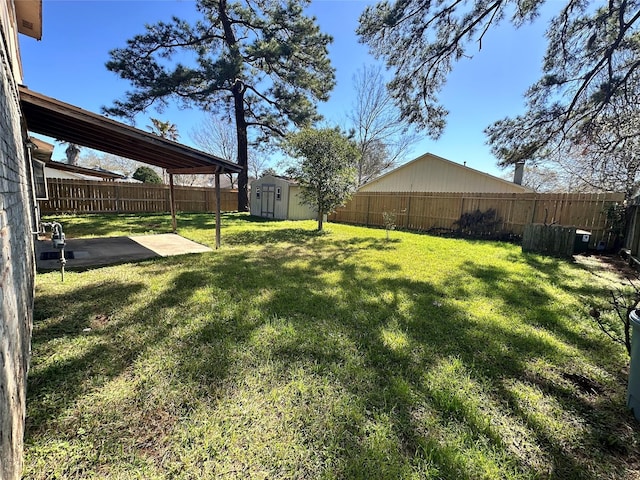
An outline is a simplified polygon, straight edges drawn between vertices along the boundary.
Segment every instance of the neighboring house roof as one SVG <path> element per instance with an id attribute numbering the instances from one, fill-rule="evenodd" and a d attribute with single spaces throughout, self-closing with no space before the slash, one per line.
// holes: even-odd
<path id="1" fill-rule="evenodd" d="M 32 157 L 44 163 L 46 178 L 60 178 L 90 180 L 116 180 L 120 182 L 142 183 L 141 181 L 131 178 L 119 173 L 110 171 L 100 168 L 90 168 L 72 165 L 57 161 L 51 159 L 54 149 L 54 145 L 35 137 L 30 137 L 29 141 L 36 147 L 32 149 Z"/>
<path id="2" fill-rule="evenodd" d="M 173 174 L 186 174 L 237 173 L 244 169 L 240 166 L 221 158 L 163 138 L 157 135 L 143 131 L 100 115 L 82 109 L 30 90 L 20 85 L 19 90 L 22 109 L 29 131 L 135 160 L 162 168 Z"/>
<path id="3" fill-rule="evenodd" d="M 360 187 L 357 191 L 364 192 L 387 192 L 391 191 L 428 192 L 517 193 L 528 193 L 533 191 L 528 188 L 451 161 L 429 153 L 427 153 L 379 177 Z"/>
<path id="4" fill-rule="evenodd" d="M 47 180 L 58 179 L 63 179 L 93 181 L 100 181 L 105 180 L 101 178 L 85 175 L 74 172 L 64 171 L 51 168 L 44 166 L 44 174 Z"/>
<path id="5" fill-rule="evenodd" d="M 94 169 L 53 161 L 45 162 L 45 168 L 82 175 L 78 178 L 89 177 L 98 178 L 108 180 L 123 180 L 127 178 L 124 175 L 112 172 L 102 169 Z M 62 178 L 70 178 L 66 176 Z"/>

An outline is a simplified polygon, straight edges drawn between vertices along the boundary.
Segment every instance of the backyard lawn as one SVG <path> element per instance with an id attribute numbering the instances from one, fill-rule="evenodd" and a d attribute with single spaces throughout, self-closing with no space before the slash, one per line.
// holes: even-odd
<path id="1" fill-rule="evenodd" d="M 640 426 L 625 408 L 628 358 L 624 349 L 600 332 L 588 313 L 592 305 L 605 305 L 609 288 L 619 280 L 592 258 L 576 263 L 521 253 L 519 245 L 451 239 L 394 231 L 387 242 L 383 230 L 326 223 L 326 233 L 315 233 L 315 222 L 267 222 L 232 214 L 222 216 L 222 248 L 211 253 L 158 259 L 67 274 L 61 284 L 59 271 L 37 275 L 32 360 L 28 383 L 25 478 L 190 479 L 210 478 L 267 479 L 636 479 L 640 477 Z M 170 232 L 169 216 L 63 217 L 67 237 Z M 214 246 L 214 216 L 185 214 L 178 217 L 179 234 L 202 243 Z"/>

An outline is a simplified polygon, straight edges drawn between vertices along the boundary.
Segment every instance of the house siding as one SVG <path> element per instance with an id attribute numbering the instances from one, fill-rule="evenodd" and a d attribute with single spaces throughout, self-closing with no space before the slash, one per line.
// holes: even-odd
<path id="1" fill-rule="evenodd" d="M 462 192 L 485 193 L 526 193 L 531 191 L 527 188 L 430 154 L 425 154 L 363 186 L 358 191 L 363 192 Z"/>
<path id="2" fill-rule="evenodd" d="M 2 314 L 0 318 L 0 478 L 7 480 L 20 478 L 22 467 L 22 457 L 25 411 L 26 378 L 29 363 L 34 287 L 35 258 L 31 231 L 33 224 L 34 204 L 31 192 L 31 179 L 23 140 L 26 136 L 21 124 L 21 116 L 17 85 L 21 77 L 12 2 L 0 2 L 0 119 L 0 253 L 2 257 L 0 279 L 0 297 L 2 301 Z"/>

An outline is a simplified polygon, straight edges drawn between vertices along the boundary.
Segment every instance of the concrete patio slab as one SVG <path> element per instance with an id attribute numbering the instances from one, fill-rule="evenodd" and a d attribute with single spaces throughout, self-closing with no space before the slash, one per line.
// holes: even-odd
<path id="1" fill-rule="evenodd" d="M 142 246 L 153 251 L 158 255 L 163 257 L 183 254 L 196 253 L 202 253 L 212 251 L 209 247 L 197 243 L 175 234 L 158 234 L 154 235 L 143 235 L 127 237 Z"/>
<path id="2" fill-rule="evenodd" d="M 196 253 L 211 252 L 211 248 L 184 238 L 176 234 L 159 234 L 157 235 L 142 235 L 138 236 L 78 239 L 67 239 L 65 249 L 67 260 L 65 269 L 81 269 L 106 265 L 139 261 L 151 258 Z M 50 270 L 60 269 L 59 252 L 54 249 L 51 240 L 36 240 L 37 269 L 45 271 Z"/>

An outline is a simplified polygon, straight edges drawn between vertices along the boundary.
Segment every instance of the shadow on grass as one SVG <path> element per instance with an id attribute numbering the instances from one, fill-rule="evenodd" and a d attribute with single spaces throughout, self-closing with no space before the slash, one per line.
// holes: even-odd
<path id="1" fill-rule="evenodd" d="M 481 280 L 484 286 L 483 292 L 486 297 L 492 299 L 498 299 L 506 305 L 517 309 L 523 323 L 547 330 L 551 335 L 558 336 L 564 341 L 581 349 L 595 352 L 602 363 L 606 363 L 606 358 L 614 355 L 618 348 L 615 344 L 604 337 L 588 337 L 582 334 L 576 329 L 569 326 L 570 322 L 576 322 L 580 315 L 573 306 L 566 307 L 554 305 L 555 299 L 542 288 L 542 284 L 538 283 L 533 284 L 510 273 L 504 268 L 475 264 L 471 262 L 466 262 L 460 267 L 466 272 L 473 277 Z M 587 287 L 577 287 L 573 284 L 560 272 L 558 263 L 553 262 L 549 264 L 543 264 L 538 271 L 542 282 L 560 287 L 565 292 L 575 297 L 599 292 L 598 288 L 593 283 Z M 583 322 L 590 322 L 589 318 L 585 316 Z"/>
<path id="2" fill-rule="evenodd" d="M 613 347 L 604 342 L 586 340 L 564 325 L 559 313 L 552 308 L 549 296 L 540 291 L 538 285 L 503 287 L 497 282 L 505 276 L 497 269 L 479 270 L 467 265 L 465 274 L 476 275 L 485 281 L 488 294 L 516 304 L 524 311 L 541 309 L 534 329 L 510 329 L 471 320 L 468 311 L 439 303 L 451 293 L 438 289 L 429 283 L 395 279 L 380 281 L 371 278 L 366 268 L 338 259 L 334 254 L 315 257 L 306 268 L 289 266 L 287 257 L 252 259 L 249 271 L 259 272 L 261 285 L 270 285 L 274 292 L 270 300 L 260 304 L 269 316 L 289 319 L 293 332 L 283 341 L 274 345 L 272 353 L 290 364 L 310 362 L 335 378 L 360 401 L 362 411 L 398 417 L 393 427 L 400 445 L 393 459 L 393 452 L 367 448 L 362 441 L 368 434 L 369 417 L 348 426 L 354 434 L 334 439 L 346 453 L 334 475 L 355 478 L 364 470 L 377 473 L 381 479 L 402 474 L 405 455 L 422 457 L 436 462 L 433 466 L 441 475 L 475 479 L 478 472 L 469 471 L 469 464 L 461 460 L 455 448 L 424 435 L 424 425 L 415 424 L 415 396 L 431 400 L 445 424 L 451 416 L 471 430 L 472 442 L 490 442 L 492 450 L 507 456 L 512 454 L 498 432 L 486 426 L 487 419 L 476 412 L 470 413 L 463 397 L 454 407 L 432 400 L 441 393 L 423 384 L 422 377 L 434 362 L 444 358 L 458 358 L 474 377 L 480 378 L 488 387 L 497 404 L 515 404 L 514 395 L 503 387 L 505 381 L 532 378 L 527 365 L 540 359 L 558 365 L 571 359 L 554 344 L 535 330 L 541 326 L 571 345 L 582 350 L 599 349 L 609 353 Z M 561 441 L 546 433 L 547 427 L 522 409 L 510 408 L 508 414 L 538 440 L 536 444 L 552 462 L 550 466 L 528 467 L 528 459 L 507 460 L 503 468 L 515 468 L 534 476 L 546 472 L 558 478 L 589 477 L 588 460 L 567 450 Z M 581 437 L 575 440 L 583 448 L 600 448 L 597 416 L 612 418 L 605 401 L 596 405 L 571 388 L 561 388 L 533 377 L 530 381 L 557 401 L 563 410 L 572 412 L 587 426 Z M 394 324 L 406 338 L 407 345 L 420 346 L 421 354 L 417 363 L 408 347 L 394 347 L 384 340 L 384 330 Z M 340 273 L 339 292 L 346 292 L 348 299 L 327 295 L 328 289 L 317 289 L 319 274 L 332 271 Z M 346 337 L 364 359 L 361 365 L 350 365 L 349 352 L 339 340 Z M 228 272 L 247 259 L 229 257 L 226 267 L 219 272 Z M 405 400 L 397 394 L 398 378 L 413 394 Z M 219 273 L 218 287 L 240 279 Z M 412 299 L 409 310 L 401 308 L 401 299 Z M 463 283 L 461 275 L 451 283 Z M 367 301 L 358 301 L 359 291 Z M 527 328 L 527 313 L 522 316 Z M 246 286 L 255 286 L 249 279 Z"/>
<path id="3" fill-rule="evenodd" d="M 67 238 L 98 237 L 104 237 L 119 236 L 123 234 L 131 235 L 168 233 L 172 233 L 172 222 L 170 214 L 105 214 L 71 215 L 59 215 L 47 214 L 42 221 L 56 221 L 61 223 Z M 176 217 L 178 230 L 182 229 L 203 230 L 215 230 L 215 213 L 178 213 Z M 244 224 L 248 222 L 257 223 L 268 220 L 239 213 L 223 213 L 221 225 L 224 227 L 240 223 Z"/>
<path id="4" fill-rule="evenodd" d="M 85 215 L 78 216 L 74 215 L 57 215 L 47 214 L 42 221 L 55 221 L 61 224 L 67 238 L 100 237 L 118 236 L 124 233 L 131 235 L 153 233 L 170 233 L 172 229 L 170 216 L 165 214 L 107 214 Z"/>
<path id="5" fill-rule="evenodd" d="M 322 248 L 326 243 L 329 233 L 303 228 L 279 228 L 281 229 L 256 230 L 228 233 L 225 238 L 225 244 L 240 246 L 253 245 L 260 245 L 265 247 L 274 246 L 280 243 L 288 243 L 298 246 L 308 246 Z M 341 253 L 352 253 L 359 250 L 371 249 L 380 250 L 393 250 L 396 244 L 401 243 L 396 239 L 385 240 L 377 237 L 357 237 L 346 240 L 333 241 L 332 243 Z"/>
<path id="6" fill-rule="evenodd" d="M 319 231 L 300 228 L 286 228 L 282 229 L 252 230 L 233 233 L 225 237 L 225 243 L 232 245 L 241 245 L 256 244 L 261 245 L 285 242 L 297 244 L 303 244 L 312 241 L 317 238 L 323 236 L 323 233 Z"/>
<path id="7" fill-rule="evenodd" d="M 38 296 L 35 317 L 48 325 L 34 330 L 34 349 L 39 352 L 56 347 L 48 344 L 63 335 L 75 335 L 93 314 L 111 309 L 115 297 L 121 305 L 136 304 L 135 295 L 147 295 L 145 305 L 89 335 L 99 336 L 98 344 L 62 362 L 38 370 L 29 380 L 29 413 L 28 441 L 32 441 L 49 420 L 72 406 L 78 396 L 131 367 L 136 359 L 173 335 L 177 335 L 172 353 L 178 381 L 202 395 L 212 395 L 224 381 L 234 381 L 231 367 L 251 352 L 251 363 L 277 362 L 285 379 L 294 366 L 314 372 L 352 400 L 344 405 L 333 405 L 331 422 L 302 407 L 298 414 L 325 426 L 320 434 L 300 433 L 329 478 L 404 478 L 419 470 L 426 477 L 478 479 L 496 468 L 517 477 L 566 478 L 596 478 L 619 467 L 619 461 L 602 443 L 603 429 L 629 421 L 629 417 L 617 419 L 608 397 L 595 401 L 569 385 L 556 383 L 529 368 L 537 362 L 559 366 L 572 360 L 553 338 L 581 351 L 599 351 L 598 356 L 612 353 L 612 346 L 577 334 L 550 295 L 536 285 L 512 278 L 503 269 L 466 262 L 440 287 L 430 282 L 395 277 L 390 274 L 401 268 L 391 258 L 382 261 L 387 276 L 374 276 L 370 266 L 357 261 L 360 250 L 395 248 L 384 240 L 364 236 L 336 242 L 308 230 L 287 228 L 273 231 L 240 232 L 229 236 L 228 243 L 275 246 L 271 254 L 238 252 L 202 255 L 199 259 L 163 259 L 142 267 L 151 275 L 171 275 L 162 292 L 146 292 L 142 284 L 95 285 L 67 293 L 61 301 L 72 306 L 59 320 L 53 321 L 59 297 Z M 486 296 L 522 312 L 511 326 L 480 320 L 456 301 L 469 293 L 465 284 L 469 277 L 480 279 Z M 581 426 L 570 440 L 553 432 L 534 408 L 528 409 L 512 386 L 522 384 L 543 394 L 563 414 Z M 560 264 L 525 257 L 526 262 L 548 280 L 571 289 L 562 277 Z M 310 247 L 313 254 L 287 246 L 275 248 L 279 242 Z M 250 344 L 249 338 L 264 335 L 260 350 Z M 140 335 L 122 344 L 122 335 L 132 331 Z M 266 338 L 267 327 L 278 333 Z M 187 332 L 172 331 L 193 324 Z M 319 476 L 320 471 L 308 471 L 309 476 Z M 181 318 L 183 309 L 191 318 Z"/>
<path id="8" fill-rule="evenodd" d="M 167 314 L 181 305 L 193 290 L 210 281 L 206 271 L 177 272 L 165 290 L 153 293 L 148 292 L 145 284 L 117 282 L 100 283 L 76 289 L 61 295 L 37 295 L 34 312 L 34 325 L 32 343 L 36 357 L 52 354 L 46 367 L 36 365 L 43 360 L 35 358 L 35 367 L 29 375 L 27 400 L 29 405 L 25 435 L 27 439 L 34 437 L 54 419 L 73 405 L 80 396 L 92 392 L 132 367 L 139 358 L 169 338 L 172 330 L 185 319 L 173 319 Z M 64 351 L 56 351 L 61 340 L 67 346 Z M 127 311 L 131 305 L 139 306 L 137 310 Z M 223 370 L 219 361 L 217 371 Z"/>
<path id="9" fill-rule="evenodd" d="M 85 389 L 84 385 L 90 377 L 113 377 L 122 371 L 130 360 L 131 351 L 125 352 L 119 351 L 114 341 L 109 340 L 105 342 L 93 342 L 88 346 L 81 346 L 74 353 L 58 352 L 50 361 L 46 367 L 32 369 L 28 377 L 28 394 L 29 412 L 26 425 L 26 435 L 46 424 L 47 420 L 55 417 L 73 404 L 75 400 Z M 132 296 L 144 289 L 144 285 L 137 283 L 124 283 L 115 281 L 78 289 L 61 295 L 45 295 L 37 294 L 34 312 L 34 325 L 32 339 L 32 349 L 37 353 L 51 353 L 56 349 L 55 344 L 61 341 L 80 344 L 83 336 L 95 335 L 84 329 L 90 329 L 91 323 L 96 317 L 109 318 L 119 306 L 130 301 Z"/>

